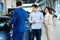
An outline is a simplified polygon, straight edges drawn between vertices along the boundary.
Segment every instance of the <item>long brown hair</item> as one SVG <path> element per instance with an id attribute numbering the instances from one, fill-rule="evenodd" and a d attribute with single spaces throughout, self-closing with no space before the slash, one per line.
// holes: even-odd
<path id="1" fill-rule="evenodd" d="M 50 14 L 52 14 L 52 8 L 48 7 L 47 6 L 44 10 L 47 8 Z"/>

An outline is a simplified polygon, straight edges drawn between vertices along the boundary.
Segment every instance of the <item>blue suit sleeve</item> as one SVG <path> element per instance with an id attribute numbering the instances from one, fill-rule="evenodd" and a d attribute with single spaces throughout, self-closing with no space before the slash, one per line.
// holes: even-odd
<path id="1" fill-rule="evenodd" d="M 15 12 L 13 16 L 13 17 L 9 23 L 9 25 L 15 24 L 17 18 L 17 14 Z"/>

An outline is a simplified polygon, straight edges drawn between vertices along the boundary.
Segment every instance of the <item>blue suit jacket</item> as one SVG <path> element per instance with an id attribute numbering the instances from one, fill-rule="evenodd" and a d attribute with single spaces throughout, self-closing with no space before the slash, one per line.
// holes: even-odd
<path id="1" fill-rule="evenodd" d="M 13 32 L 25 32 L 26 31 L 26 27 L 25 20 L 26 22 L 27 13 L 23 8 L 19 8 L 15 10 L 14 9 L 14 13 L 13 11 L 14 15 L 9 24 L 11 24 L 9 25 L 13 24 Z"/>

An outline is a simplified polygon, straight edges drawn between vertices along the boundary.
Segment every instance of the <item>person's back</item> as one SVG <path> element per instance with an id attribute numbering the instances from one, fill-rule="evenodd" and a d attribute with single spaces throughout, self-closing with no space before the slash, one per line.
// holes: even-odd
<path id="1" fill-rule="evenodd" d="M 13 17 L 10 22 L 9 25 L 12 25 L 13 23 L 13 40 L 23 40 L 24 38 L 23 39 L 24 35 L 24 34 L 26 30 L 25 21 L 27 16 L 27 12 L 21 7 L 22 5 L 23 4 L 19 1 L 16 2 L 17 9 L 13 11 L 13 15 L 14 13 Z"/>
<path id="2" fill-rule="evenodd" d="M 17 15 L 17 19 L 14 25 L 14 31 L 21 32 L 27 31 L 26 30 L 25 22 L 26 20 L 26 16 L 27 12 L 22 8 L 19 8 L 15 10 L 16 13 L 15 14 Z"/>

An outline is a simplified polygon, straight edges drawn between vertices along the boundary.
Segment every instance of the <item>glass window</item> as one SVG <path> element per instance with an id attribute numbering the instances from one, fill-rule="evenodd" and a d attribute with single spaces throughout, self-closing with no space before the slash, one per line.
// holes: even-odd
<path id="1" fill-rule="evenodd" d="M 21 0 L 24 4 L 35 3 L 35 2 L 39 3 L 40 1 L 44 1 L 42 0 Z M 19 0 L 15 0 L 17 1 Z"/>
<path id="2" fill-rule="evenodd" d="M 11 0 L 11 7 L 15 7 L 16 6 L 15 3 L 16 5 L 16 0 Z"/>
<path id="3" fill-rule="evenodd" d="M 37 0 L 23 0 L 23 3 L 33 3 Z"/>

